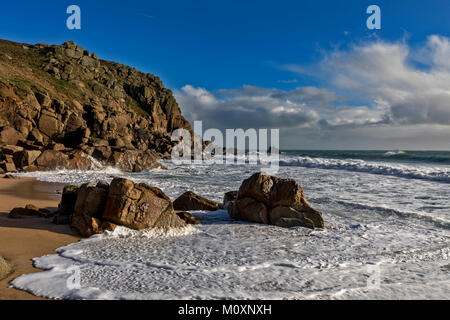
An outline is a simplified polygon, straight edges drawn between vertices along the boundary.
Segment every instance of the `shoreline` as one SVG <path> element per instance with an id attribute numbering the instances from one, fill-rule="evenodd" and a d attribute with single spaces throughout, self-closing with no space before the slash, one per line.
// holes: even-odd
<path id="1" fill-rule="evenodd" d="M 65 184 L 38 181 L 34 178 L 22 177 L 17 177 L 13 179 L 7 179 L 0 175 L 0 255 L 12 265 L 12 272 L 5 278 L 0 280 L 0 300 L 40 300 L 45 299 L 20 290 L 9 287 L 9 282 L 23 274 L 42 272 L 43 270 L 33 267 L 33 258 L 56 253 L 55 249 L 77 241 L 81 238 L 67 225 L 57 225 L 52 223 L 52 219 L 36 217 L 13 219 L 8 218 L 8 214 L 14 207 L 23 207 L 28 204 L 32 204 L 42 208 L 53 210 L 57 208 L 60 198 L 59 192 Z"/>

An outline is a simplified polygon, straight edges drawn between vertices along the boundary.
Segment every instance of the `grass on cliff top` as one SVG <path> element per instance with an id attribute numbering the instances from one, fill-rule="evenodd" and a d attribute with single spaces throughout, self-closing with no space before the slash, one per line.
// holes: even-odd
<path id="1" fill-rule="evenodd" d="M 57 79 L 42 69 L 42 65 L 46 63 L 47 57 L 38 53 L 37 49 L 33 48 L 26 44 L 21 44 L 12 42 L 5 40 L 0 40 L 0 61 L 4 62 L 20 69 L 25 76 L 14 75 L 14 77 L 3 75 L 2 78 L 7 82 L 14 85 L 18 88 L 18 95 L 21 96 L 26 93 L 22 91 L 46 92 L 51 93 L 45 87 L 44 81 L 54 87 L 53 98 L 62 98 L 65 96 L 70 98 L 79 99 L 83 97 L 82 91 L 76 86 L 65 80 Z M 29 48 L 24 50 L 24 46 Z"/>
<path id="2" fill-rule="evenodd" d="M 58 79 L 49 73 L 43 70 L 42 66 L 48 63 L 48 57 L 40 52 L 38 49 L 26 44 L 17 43 L 0 39 L 0 61 L 5 67 L 5 74 L 2 74 L 0 69 L 0 81 L 6 84 L 13 85 L 16 93 L 19 97 L 24 98 L 30 91 L 35 92 L 48 93 L 53 98 L 64 100 L 68 99 L 76 99 L 82 104 L 87 96 L 96 96 L 88 82 L 81 80 L 85 85 L 84 89 L 81 88 L 67 80 Z M 128 110 L 147 118 L 150 117 L 150 113 L 142 107 L 136 100 L 127 95 L 125 102 Z M 117 63 L 100 59 L 102 65 L 110 69 L 116 70 L 122 66 Z M 127 79 L 119 74 L 114 75 L 120 82 L 126 83 Z"/>

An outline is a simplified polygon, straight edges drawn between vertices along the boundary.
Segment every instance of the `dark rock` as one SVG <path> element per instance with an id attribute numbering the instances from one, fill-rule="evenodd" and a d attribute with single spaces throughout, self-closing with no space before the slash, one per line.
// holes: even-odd
<path id="1" fill-rule="evenodd" d="M 18 179 L 18 177 L 10 174 L 7 174 L 2 177 L 5 179 Z"/>
<path id="2" fill-rule="evenodd" d="M 23 151 L 23 147 L 19 146 L 11 145 L 7 145 L 0 147 L 1 153 L 5 155 L 13 155 L 18 152 Z"/>
<path id="3" fill-rule="evenodd" d="M 288 227 L 297 226 L 301 226 L 309 228 L 314 229 L 315 225 L 314 222 L 307 218 L 305 216 L 302 212 L 298 211 L 291 207 L 279 206 L 270 211 L 270 220 L 272 224 L 279 226 Z"/>
<path id="4" fill-rule="evenodd" d="M 109 191 L 109 186 L 108 182 L 104 181 L 105 180 L 100 180 L 96 185 L 97 188 L 101 188 L 105 190 Z"/>
<path id="5" fill-rule="evenodd" d="M 270 195 L 274 182 L 275 178 L 269 175 L 261 174 L 254 174 L 249 178 L 243 181 L 239 189 L 238 196 L 238 200 L 246 197 L 250 197 L 262 202 L 268 204 L 270 199 Z"/>
<path id="6" fill-rule="evenodd" d="M 188 224 L 192 224 L 196 225 L 197 224 L 201 224 L 200 221 L 190 214 L 191 213 L 185 212 L 176 212 L 177 216 L 183 220 Z"/>
<path id="7" fill-rule="evenodd" d="M 4 162 L 0 162 L 0 169 L 1 169 L 5 172 L 12 172 L 16 171 L 16 168 L 13 162 L 8 162 L 2 161 Z"/>
<path id="8" fill-rule="evenodd" d="M 190 191 L 184 193 L 173 202 L 174 209 L 177 210 L 187 211 L 194 210 L 201 210 L 214 211 L 220 209 L 219 203 L 206 199 Z"/>
<path id="9" fill-rule="evenodd" d="M 64 168 L 66 163 L 67 163 L 68 157 L 67 155 L 59 151 L 51 150 L 46 150 L 42 152 L 42 153 L 36 160 L 36 165 L 43 170 L 54 170 L 58 168 Z"/>
<path id="10" fill-rule="evenodd" d="M 87 215 L 74 215 L 72 219 L 71 226 L 77 230 L 82 237 L 89 237 L 95 234 L 103 233 L 105 231 L 113 231 L 116 227 L 116 225 L 110 222 L 106 221 L 102 221 L 94 217 Z"/>
<path id="11" fill-rule="evenodd" d="M 248 197 L 237 200 L 233 203 L 233 206 L 229 206 L 229 211 L 230 217 L 236 220 L 242 220 L 252 222 L 267 224 L 269 223 L 269 219 L 267 207 L 261 202 L 257 200 Z"/>
<path id="12" fill-rule="evenodd" d="M 230 191 L 224 194 L 223 204 L 223 207 L 226 208 L 228 203 L 232 201 L 233 201 L 237 200 L 238 192 L 238 191 Z"/>
<path id="13" fill-rule="evenodd" d="M 10 218 L 14 218 L 31 217 L 39 217 L 42 215 L 38 210 L 23 208 L 15 208 L 11 210 L 8 216 Z"/>
<path id="14" fill-rule="evenodd" d="M 55 223 L 60 224 L 68 224 L 70 219 L 69 218 L 73 215 L 78 193 L 79 187 L 71 185 L 66 185 L 63 190 L 61 200 L 58 206 L 58 210 L 54 220 Z"/>
<path id="15" fill-rule="evenodd" d="M 38 92 L 34 94 L 37 100 L 40 105 L 41 106 L 46 108 L 50 106 L 52 102 L 51 98 L 49 97 L 47 93 Z"/>
<path id="16" fill-rule="evenodd" d="M 32 150 L 23 150 L 25 151 L 20 151 L 15 153 L 13 159 L 14 157 L 14 163 L 17 168 L 21 168 L 32 165 L 35 161 L 40 155 L 42 151 Z"/>
<path id="17" fill-rule="evenodd" d="M 82 185 L 79 189 L 77 193 L 77 199 L 74 208 L 74 215 L 87 215 L 91 217 L 100 218 L 102 217 L 103 212 L 106 202 L 108 191 L 102 188 L 98 188 L 89 183 L 87 183 Z"/>

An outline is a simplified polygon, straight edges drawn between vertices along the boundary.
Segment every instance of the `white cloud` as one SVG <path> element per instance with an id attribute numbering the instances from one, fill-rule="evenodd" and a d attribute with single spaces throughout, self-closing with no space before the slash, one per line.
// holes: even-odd
<path id="1" fill-rule="evenodd" d="M 411 47 L 404 42 L 387 42 L 379 40 L 369 43 L 354 45 L 345 50 L 339 50 L 328 53 L 315 66 L 289 65 L 284 68 L 296 73 L 314 75 L 321 81 L 322 87 L 305 86 L 290 90 L 271 89 L 248 85 L 235 89 L 223 89 L 212 91 L 187 85 L 174 93 L 188 121 L 203 120 L 205 128 L 279 128 L 283 146 L 289 148 L 396 148 L 449 148 L 450 133 L 450 40 L 445 37 L 433 35 L 420 47 Z"/>
<path id="2" fill-rule="evenodd" d="M 381 101 L 388 105 L 386 117 L 393 123 L 404 124 L 411 124 L 422 123 L 450 125 L 450 43 L 448 38 L 434 35 L 428 38 L 426 43 L 421 47 L 413 49 L 403 42 L 390 43 L 379 40 L 373 43 L 352 46 L 348 51 L 335 51 L 326 55 L 315 68 L 315 72 L 325 79 L 325 85 L 337 91 L 352 95 L 353 99 L 368 101 L 370 106 L 375 106 L 374 100 Z M 307 73 L 310 69 L 300 66 L 287 66 L 292 72 Z M 418 61 L 427 66 L 420 69 L 417 65 Z"/>
<path id="3" fill-rule="evenodd" d="M 274 89 L 269 89 L 253 86 L 244 86 L 238 89 L 224 89 L 213 92 L 210 92 L 203 88 L 196 88 L 190 85 L 186 85 L 181 90 L 175 91 L 176 98 L 188 120 L 202 120 L 206 126 L 218 128 L 222 129 L 227 128 L 268 128 L 291 127 L 306 126 L 317 122 L 319 118 L 317 112 L 299 100 L 308 97 L 299 93 L 287 92 Z"/>

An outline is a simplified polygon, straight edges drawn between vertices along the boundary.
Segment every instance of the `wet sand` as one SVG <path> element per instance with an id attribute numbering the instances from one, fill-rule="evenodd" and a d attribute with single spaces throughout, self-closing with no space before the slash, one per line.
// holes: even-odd
<path id="1" fill-rule="evenodd" d="M 31 178 L 6 179 L 0 176 L 0 255 L 12 265 L 13 271 L 4 279 L 0 280 L 0 300 L 15 299 L 23 300 L 36 299 L 43 299 L 23 291 L 14 289 L 9 287 L 9 282 L 21 274 L 38 272 L 42 271 L 33 267 L 31 258 L 55 253 L 55 249 L 80 240 L 79 236 L 67 225 L 54 225 L 50 219 L 35 217 L 30 218 L 12 219 L 8 218 L 9 211 L 16 207 L 23 207 L 28 204 L 32 204 L 42 208 L 55 210 L 61 197 L 57 192 L 63 189 L 63 184 L 41 182 Z"/>

